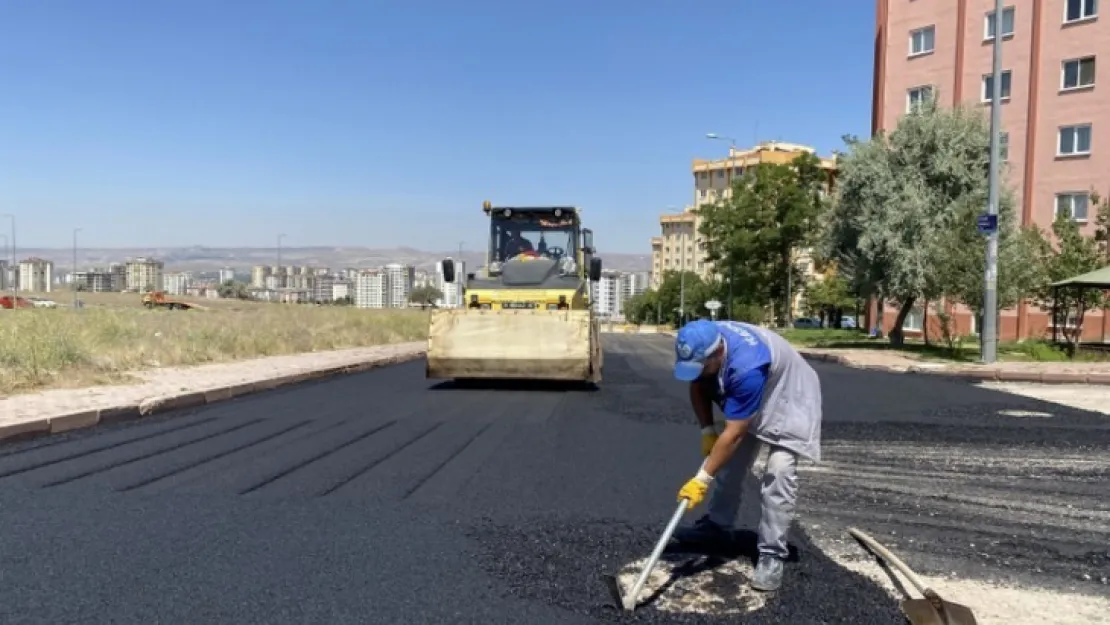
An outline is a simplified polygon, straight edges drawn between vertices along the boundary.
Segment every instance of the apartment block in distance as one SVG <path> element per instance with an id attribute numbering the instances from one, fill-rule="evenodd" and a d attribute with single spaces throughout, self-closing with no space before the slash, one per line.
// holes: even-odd
<path id="1" fill-rule="evenodd" d="M 1089 191 L 1110 194 L 1110 100 L 1100 97 L 1096 66 L 1110 62 L 1110 31 L 1100 15 L 1099 0 L 1008 0 L 1002 13 L 1001 143 L 1004 183 L 1013 191 L 1022 223 L 1049 228 L 1058 213 L 1078 221 L 1088 233 L 1094 228 L 1094 207 L 1089 205 Z M 925 98 L 932 97 L 943 107 L 963 103 L 981 107 L 988 117 L 993 88 L 992 61 L 994 36 L 994 0 L 877 0 L 872 131 L 893 130 L 900 117 Z M 1051 335 L 1050 314 L 1024 301 L 1015 309 L 1001 312 L 1000 335 L 1003 340 Z M 1108 334 L 1107 318 L 1097 310 L 1086 314 L 1083 338 L 1094 341 Z M 978 324 L 967 309 L 949 307 L 961 334 L 976 333 Z M 926 311 L 916 308 L 903 326 L 907 333 L 922 333 Z M 889 332 L 897 312 L 889 307 L 883 309 L 884 332 Z M 875 325 L 876 307 L 868 314 L 868 327 Z"/>
<path id="2" fill-rule="evenodd" d="M 750 168 L 765 164 L 789 164 L 802 153 L 816 154 L 814 147 L 770 140 L 745 150 L 730 147 L 728 157 L 716 160 L 693 159 L 691 170 L 694 177 L 693 203 L 680 212 L 661 215 L 659 219 L 661 235 L 652 239 L 652 286 L 658 288 L 666 271 L 691 271 L 704 278 L 710 277 L 714 270 L 706 259 L 706 245 L 699 232 L 701 223 L 696 211 L 703 205 L 714 203 L 731 195 L 732 182 Z M 822 169 L 827 173 L 827 181 L 823 192 L 828 195 L 834 187 L 836 174 L 836 160 L 830 157 L 820 159 Z M 796 261 L 807 277 L 814 277 L 808 251 L 798 249 Z M 796 306 L 801 296 L 800 290 L 795 297 Z"/>

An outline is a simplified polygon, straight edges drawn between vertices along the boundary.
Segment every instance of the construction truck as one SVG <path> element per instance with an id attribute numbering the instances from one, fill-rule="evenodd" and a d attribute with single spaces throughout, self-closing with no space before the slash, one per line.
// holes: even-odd
<path id="1" fill-rule="evenodd" d="M 601 278 L 602 259 L 595 257 L 591 231 L 581 227 L 581 212 L 575 207 L 494 207 L 488 201 L 482 206 L 491 223 L 486 265 L 475 273 L 459 277 L 452 259 L 441 261 L 444 282 L 458 284 L 459 308 L 438 308 L 431 313 L 426 375 L 430 379 L 521 379 L 577 381 L 599 384 L 602 372 L 602 352 L 599 321 L 592 306 L 590 286 Z"/>
<path id="2" fill-rule="evenodd" d="M 164 291 L 151 291 L 144 294 L 142 298 L 142 304 L 149 309 L 158 308 L 172 310 L 193 310 L 204 309 L 203 306 L 193 303 L 178 300 L 168 297 Z"/>

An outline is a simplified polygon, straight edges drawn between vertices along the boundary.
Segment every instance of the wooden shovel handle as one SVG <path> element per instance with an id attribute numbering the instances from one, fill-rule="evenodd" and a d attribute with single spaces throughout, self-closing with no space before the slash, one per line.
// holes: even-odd
<path id="1" fill-rule="evenodd" d="M 923 596 L 927 597 L 931 594 L 931 589 L 927 588 L 921 579 L 899 558 L 879 543 L 869 535 L 855 527 L 850 527 L 847 531 L 855 538 L 864 544 L 867 548 L 887 562 L 897 568 Z"/>

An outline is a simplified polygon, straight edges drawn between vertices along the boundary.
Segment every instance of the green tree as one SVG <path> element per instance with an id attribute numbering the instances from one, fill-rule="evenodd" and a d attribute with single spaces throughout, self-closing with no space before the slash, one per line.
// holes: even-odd
<path id="1" fill-rule="evenodd" d="M 838 187 L 821 248 L 823 256 L 850 264 L 856 274 L 852 280 L 869 292 L 898 303 L 899 309 L 890 337 L 892 344 L 903 343 L 902 325 L 917 300 L 935 301 L 946 295 L 980 308 L 976 293 L 983 290 L 985 240 L 977 234 L 975 221 L 988 202 L 989 124 L 980 111 L 964 106 L 942 108 L 929 101 L 915 111 L 903 116 L 890 136 L 880 133 L 865 143 L 848 137 L 848 150 L 840 160 Z M 1008 192 L 1000 198 L 1000 250 L 1000 275 L 1005 274 L 1006 301 L 1013 301 L 1028 280 L 1016 274 L 1014 260 L 1029 252 L 1027 245 L 1010 246 L 1014 237 L 1028 242 L 1013 225 L 1013 202 Z"/>
<path id="2" fill-rule="evenodd" d="M 427 285 L 413 288 L 410 293 L 409 302 L 419 305 L 423 308 L 430 306 L 435 306 L 437 301 L 442 301 L 443 295 L 440 290 L 433 286 Z"/>
<path id="3" fill-rule="evenodd" d="M 805 290 L 804 305 L 809 313 L 818 316 L 822 323 L 828 327 L 840 327 L 843 315 L 854 308 L 856 304 L 856 299 L 852 292 L 850 281 L 836 272 L 831 272 L 822 279 L 812 280 Z"/>
<path id="4" fill-rule="evenodd" d="M 649 289 L 641 293 L 633 296 L 626 300 L 623 307 L 624 314 L 627 321 L 634 324 L 645 324 L 649 323 L 656 324 L 661 322 L 657 319 L 657 311 L 658 293 L 653 289 Z"/>
<path id="5" fill-rule="evenodd" d="M 700 234 L 705 237 L 707 259 L 716 266 L 721 277 L 730 281 L 733 298 L 739 297 L 747 309 L 774 301 L 780 322 L 788 322 L 787 293 L 799 291 L 802 275 L 793 262 L 794 252 L 813 243 L 817 220 L 824 204 L 820 193 L 825 175 L 816 156 L 807 153 L 799 156 L 790 165 L 764 164 L 749 169 L 733 183 L 730 196 L 697 209 L 701 218 Z"/>
<path id="6" fill-rule="evenodd" d="M 1103 305 L 1103 296 L 1100 289 L 1085 289 L 1080 298 L 1079 290 L 1071 287 L 1052 289 L 1051 283 L 1071 278 L 1097 269 L 1104 265 L 1104 256 L 1097 236 L 1085 236 L 1081 231 L 1078 223 L 1066 215 L 1059 215 L 1053 223 L 1051 238 L 1037 229 L 1040 238 L 1037 244 L 1036 260 L 1044 269 L 1044 280 L 1034 292 L 1034 300 L 1041 309 L 1052 311 L 1055 303 L 1057 314 L 1057 322 L 1067 328 L 1069 321 L 1074 321 L 1075 330 L 1065 330 L 1063 334 L 1070 353 L 1074 353 L 1077 344 L 1081 338 L 1084 315 L 1087 310 Z M 1056 292 L 1059 297 L 1054 299 Z"/>
<path id="7" fill-rule="evenodd" d="M 245 300 L 250 298 L 250 296 L 247 284 L 233 280 L 228 280 L 217 287 L 217 292 L 221 298 L 230 299 L 236 299 Z"/>

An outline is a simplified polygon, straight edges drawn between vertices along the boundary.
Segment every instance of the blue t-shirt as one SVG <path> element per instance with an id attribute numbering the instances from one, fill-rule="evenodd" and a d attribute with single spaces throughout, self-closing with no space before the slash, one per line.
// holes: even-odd
<path id="1" fill-rule="evenodd" d="M 772 360 L 770 349 L 760 337 L 745 324 L 733 321 L 718 322 L 725 340 L 726 359 L 718 378 L 720 393 L 719 405 L 727 421 L 746 420 L 757 414 L 761 406 L 764 392 L 768 379 Z"/>

